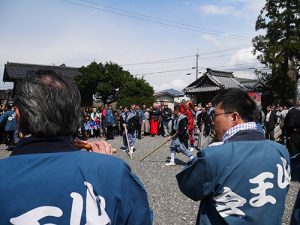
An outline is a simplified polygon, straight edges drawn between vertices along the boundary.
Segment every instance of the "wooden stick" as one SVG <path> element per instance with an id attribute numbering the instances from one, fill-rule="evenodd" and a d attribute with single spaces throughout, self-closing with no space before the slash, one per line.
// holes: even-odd
<path id="1" fill-rule="evenodd" d="M 160 148 L 163 146 L 173 138 L 177 135 L 177 131 L 174 135 L 169 138 L 164 142 L 152 151 L 146 155 L 142 158 L 140 159 L 140 163 L 141 162 L 146 158 L 155 152 Z"/>
<path id="2" fill-rule="evenodd" d="M 76 148 L 83 149 L 88 150 L 86 151 L 91 151 L 92 149 L 91 145 L 89 144 L 85 144 L 73 143 L 73 144 Z M 19 135 L 19 139 L 20 137 L 21 139 L 25 137 L 24 136 L 20 131 Z M 114 148 L 112 148 L 112 153 L 117 153 L 117 150 Z"/>
<path id="3" fill-rule="evenodd" d="M 74 146 L 81 149 L 85 149 L 89 151 L 93 150 L 92 149 L 91 145 L 89 144 L 82 144 L 74 143 Z M 114 148 L 112 148 L 112 152 L 115 153 L 117 153 L 117 150 Z"/>

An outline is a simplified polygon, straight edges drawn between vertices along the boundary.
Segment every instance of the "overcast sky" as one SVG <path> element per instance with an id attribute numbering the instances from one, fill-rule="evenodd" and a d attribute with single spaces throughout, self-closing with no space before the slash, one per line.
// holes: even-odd
<path id="1" fill-rule="evenodd" d="M 0 0 L 0 25 L 1 29 L 0 42 L 0 69 L 2 76 L 5 63 L 10 62 L 52 65 L 66 64 L 67 66 L 78 67 L 89 64 L 94 61 L 99 62 L 112 61 L 122 66 L 132 74 L 138 77 L 142 76 L 158 91 L 168 88 L 180 90 L 195 80 L 195 69 L 197 49 L 199 54 L 199 72 L 204 72 L 206 68 L 228 71 L 233 71 L 236 76 L 254 78 L 253 72 L 248 68 L 263 68 L 251 53 L 252 47 L 251 40 L 256 34 L 254 27 L 256 19 L 265 2 L 265 0 L 124 0 Z M 12 87 L 10 83 L 0 82 L 0 90 Z"/>

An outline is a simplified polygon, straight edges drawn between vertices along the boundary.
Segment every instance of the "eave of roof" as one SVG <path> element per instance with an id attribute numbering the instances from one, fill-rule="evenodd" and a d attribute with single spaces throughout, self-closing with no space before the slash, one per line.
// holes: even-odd
<path id="1" fill-rule="evenodd" d="M 154 96 L 168 95 L 173 97 L 177 97 L 184 96 L 184 93 L 176 90 L 174 89 L 167 89 L 162 91 L 161 91 L 154 94 Z"/>
<path id="2" fill-rule="evenodd" d="M 236 79 L 235 78 L 232 72 L 226 72 L 207 69 L 207 72 L 200 78 L 196 81 L 189 85 L 184 89 L 185 93 L 193 94 L 194 93 L 208 92 L 217 91 L 223 88 L 240 88 L 246 90 L 247 88 Z M 206 81 L 208 81 L 209 80 L 211 84 L 209 85 L 206 83 L 210 83 Z"/>
<path id="3" fill-rule="evenodd" d="M 12 63 L 8 62 L 5 66 L 3 78 L 4 83 L 5 82 L 10 82 L 23 79 L 28 73 L 40 70 L 52 70 L 59 74 L 61 74 L 67 76 L 74 77 L 82 74 L 79 72 L 79 68 L 62 66 L 41 65 L 35 64 L 14 63 Z"/>
<path id="4" fill-rule="evenodd" d="M 186 93 L 191 94 L 199 93 L 204 92 L 210 92 L 217 91 L 223 88 L 217 86 L 213 87 L 214 86 L 208 86 L 206 87 L 197 87 L 186 91 Z"/>

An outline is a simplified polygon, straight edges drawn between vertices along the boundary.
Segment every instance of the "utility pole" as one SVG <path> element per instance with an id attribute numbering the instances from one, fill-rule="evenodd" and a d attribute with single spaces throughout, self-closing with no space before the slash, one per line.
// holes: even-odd
<path id="1" fill-rule="evenodd" d="M 196 81 L 198 78 L 198 60 L 199 56 L 198 51 L 200 49 L 197 49 L 196 60 L 196 69 L 195 67 L 196 73 Z"/>

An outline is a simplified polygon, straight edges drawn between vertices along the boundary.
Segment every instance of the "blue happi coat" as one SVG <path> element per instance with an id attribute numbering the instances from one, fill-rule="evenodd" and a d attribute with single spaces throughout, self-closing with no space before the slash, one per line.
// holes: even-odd
<path id="1" fill-rule="evenodd" d="M 111 156 L 83 151 L 79 151 L 72 146 L 68 138 L 61 137 L 52 139 L 26 138 L 20 140 L 12 156 L 6 159 L 0 160 L 0 224 L 13 224 L 17 225 L 44 224 L 79 225 L 79 224 L 102 225 L 110 224 L 115 225 L 148 225 L 152 224 L 146 191 L 140 181 L 130 170 L 129 166 L 119 159 Z"/>
<path id="2" fill-rule="evenodd" d="M 128 111 L 127 115 L 124 111 L 121 115 L 121 124 L 125 124 L 128 134 L 128 144 L 127 141 L 125 131 L 124 129 L 122 134 L 123 138 L 123 145 L 127 148 L 129 143 L 130 148 L 131 147 L 134 147 L 136 139 L 136 127 L 137 123 L 136 119 L 136 115 L 134 111 Z"/>
<path id="3" fill-rule="evenodd" d="M 115 120 L 112 109 L 108 109 L 106 112 L 106 126 L 115 125 Z"/>
<path id="4" fill-rule="evenodd" d="M 174 118 L 173 124 L 173 128 L 172 132 L 173 136 L 177 131 L 177 133 L 176 137 L 172 139 L 172 141 L 170 145 L 171 151 L 176 151 L 174 150 L 181 151 L 183 148 L 183 150 L 187 150 L 188 146 L 188 131 L 187 133 L 188 127 L 188 123 L 187 118 L 185 115 L 181 114 L 178 117 Z M 191 153 L 190 156 L 192 155 Z"/>
<path id="5" fill-rule="evenodd" d="M 5 131 L 13 131 L 17 130 L 18 127 L 17 126 L 16 113 L 12 110 L 8 110 L 10 111 L 6 111 L 3 115 L 0 116 L 0 123 L 4 128 Z"/>
<path id="6" fill-rule="evenodd" d="M 124 111 L 121 115 L 122 119 L 121 117 L 121 123 L 125 123 L 125 124 L 127 128 L 129 133 L 135 132 L 136 126 L 136 116 L 135 111 L 129 111 L 128 110 L 127 115 Z"/>
<path id="7" fill-rule="evenodd" d="M 299 189 L 296 201 L 294 204 L 293 212 L 291 217 L 291 221 L 290 224 L 293 225 L 299 225 L 300 223 L 300 191 Z M 299 183 L 300 181 L 300 153 L 299 153 L 291 158 L 291 163 L 292 173 Z"/>
<path id="8" fill-rule="evenodd" d="M 182 192 L 190 198 L 196 201 L 201 200 L 198 216 L 196 224 L 208 225 L 281 225 L 282 218 L 285 204 L 285 198 L 288 191 L 290 180 L 290 164 L 288 152 L 284 146 L 272 141 L 265 140 L 262 133 L 256 130 L 240 131 L 224 144 L 211 147 L 199 152 L 196 158 L 188 163 L 190 164 L 181 172 L 177 176 L 178 183 Z"/>

